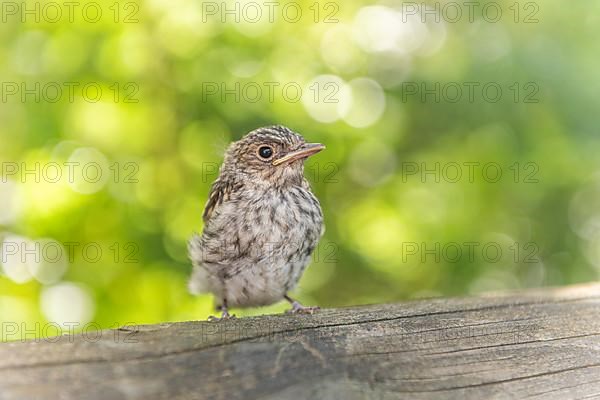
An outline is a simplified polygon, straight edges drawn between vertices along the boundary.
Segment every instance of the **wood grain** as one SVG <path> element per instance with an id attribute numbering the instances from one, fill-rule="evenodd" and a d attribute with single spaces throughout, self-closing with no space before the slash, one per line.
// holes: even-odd
<path id="1" fill-rule="evenodd" d="M 316 315 L 275 315 L 218 322 L 186 322 L 134 327 L 38 341 L 5 343 L 0 345 L 0 399 L 14 400 L 57 399 L 366 399 L 569 399 L 600 398 L 600 283 L 553 289 L 544 289 L 472 298 L 433 299 L 405 303 L 322 310 Z"/>

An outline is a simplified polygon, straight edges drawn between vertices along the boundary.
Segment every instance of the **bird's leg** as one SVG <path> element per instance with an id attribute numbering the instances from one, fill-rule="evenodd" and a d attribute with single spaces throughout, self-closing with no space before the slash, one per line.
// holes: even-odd
<path id="1" fill-rule="evenodd" d="M 231 314 L 229 314 L 226 299 L 223 299 L 223 301 L 221 305 L 217 307 L 217 310 L 221 310 L 221 317 L 209 316 L 208 321 L 212 322 L 216 322 L 231 319 L 236 318 L 236 316 Z"/>
<path id="2" fill-rule="evenodd" d="M 292 307 L 293 308 L 289 310 L 285 313 L 300 314 L 312 314 L 321 308 L 317 306 L 303 306 L 302 304 L 295 300 L 290 297 L 287 294 L 283 296 L 287 301 L 291 303 Z"/>

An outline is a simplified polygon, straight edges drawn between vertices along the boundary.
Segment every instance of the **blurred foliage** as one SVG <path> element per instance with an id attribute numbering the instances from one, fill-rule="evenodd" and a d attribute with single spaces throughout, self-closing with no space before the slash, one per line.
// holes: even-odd
<path id="1" fill-rule="evenodd" d="M 598 123 L 600 4 L 590 0 L 566 4 L 555 0 L 535 2 L 536 10 L 518 2 L 520 14 L 515 22 L 514 1 L 497 1 L 504 14 L 498 22 L 488 22 L 478 7 L 471 22 L 466 14 L 456 23 L 450 10 L 437 21 L 434 14 L 410 16 L 399 2 L 369 3 L 357 0 L 319 3 L 316 23 L 313 0 L 295 2 L 304 13 L 298 22 L 287 22 L 276 8 L 274 22 L 235 21 L 235 16 L 207 15 L 206 2 L 187 0 L 138 2 L 97 1 L 103 16 L 95 23 L 82 18 L 83 1 L 69 22 L 65 7 L 60 21 L 39 18 L 4 6 L 0 28 L 0 73 L 2 88 L 0 107 L 0 161 L 3 165 L 0 186 L 0 234 L 7 243 L 37 244 L 42 239 L 74 249 L 72 259 L 43 266 L 30 262 L 5 261 L 0 279 L 0 321 L 30 324 L 49 322 L 91 322 L 97 327 L 206 318 L 212 311 L 211 296 L 191 297 L 185 285 L 191 267 L 186 254 L 186 238 L 202 229 L 201 212 L 226 145 L 256 127 L 278 123 L 289 126 L 310 140 L 327 144 L 327 150 L 307 161 L 306 172 L 324 209 L 327 229 L 314 260 L 296 292 L 301 301 L 326 307 L 590 281 L 597 279 L 600 262 L 600 199 Z M 103 173 L 99 182 L 66 179 L 66 161 L 99 164 Z M 486 162 L 498 166 L 503 174 L 496 183 L 481 176 Z M 59 165 L 63 177 L 54 183 L 40 172 L 22 173 L 37 167 L 49 174 L 52 163 Z M 481 88 L 490 82 L 503 90 L 498 102 L 486 98 Z M 486 243 L 499 244 L 503 254 L 493 261 L 480 251 Z M 233 311 L 239 315 L 281 311 L 288 307 L 283 303 L 264 309 Z M 466 93 L 468 83 L 477 83 L 472 102 Z M 465 163 L 479 163 L 471 180 Z M 464 243 L 479 242 L 471 258 Z M 455 165 L 461 166 L 462 178 L 453 180 Z M 44 6 L 46 2 L 26 1 L 27 7 Z M 463 253 L 455 259 L 452 244 L 457 244 Z M 456 86 L 463 89 L 462 97 L 454 102 Z M 523 22 L 533 10 L 537 22 Z M 99 259 L 83 251 L 102 250 Z M 99 101 L 91 101 L 99 87 L 102 91 Z M 257 86 L 263 94 L 254 102 Z M 293 91 L 301 87 L 302 100 Z M 55 100 L 57 85 L 63 93 Z"/>

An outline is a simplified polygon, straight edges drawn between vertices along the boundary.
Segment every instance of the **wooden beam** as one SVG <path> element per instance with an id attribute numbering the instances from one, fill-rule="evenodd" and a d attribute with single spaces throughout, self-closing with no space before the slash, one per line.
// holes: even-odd
<path id="1" fill-rule="evenodd" d="M 543 289 L 470 298 L 433 299 L 402 303 L 322 310 L 314 315 L 277 315 L 238 319 L 216 323 L 202 322 L 184 322 L 134 327 L 49 339 L 0 344 L 0 399 L 78 399 L 334 399 L 508 399 L 519 398 L 562 399 L 600 397 L 600 283 L 553 289 Z"/>

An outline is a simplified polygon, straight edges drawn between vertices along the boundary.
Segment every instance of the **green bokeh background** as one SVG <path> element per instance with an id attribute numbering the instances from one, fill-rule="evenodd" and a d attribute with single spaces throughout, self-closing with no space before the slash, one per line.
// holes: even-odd
<path id="1" fill-rule="evenodd" d="M 272 22 L 255 23 L 205 14 L 201 0 L 118 2 L 119 15 L 115 23 L 114 1 L 96 2 L 104 13 L 97 23 L 86 21 L 76 7 L 72 23 L 65 14 L 59 22 L 11 13 L 4 7 L 0 27 L 0 75 L 3 86 L 0 107 L 0 161 L 3 167 L 0 188 L 0 234 L 4 240 L 76 242 L 72 260 L 44 264 L 42 274 L 28 255 L 24 263 L 4 265 L 0 280 L 0 321 L 26 324 L 78 322 L 104 328 L 127 324 L 202 319 L 213 313 L 211 296 L 191 297 L 185 287 L 190 268 L 185 243 L 193 231 L 202 231 L 201 213 L 226 145 L 256 127 L 280 122 L 313 141 L 325 143 L 328 149 L 306 162 L 307 175 L 324 209 L 327 230 L 314 259 L 295 294 L 305 303 L 329 307 L 583 282 L 597 279 L 600 264 L 599 105 L 600 3 L 590 0 L 566 3 L 555 0 L 516 3 L 520 13 L 516 21 L 513 0 L 493 2 L 504 11 L 499 22 L 490 22 L 481 2 L 471 22 L 466 14 L 456 22 L 449 8 L 439 22 L 429 13 L 424 24 L 412 17 L 399 25 L 401 2 L 317 2 L 320 13 L 315 23 L 314 1 L 296 1 L 304 14 L 298 22 L 285 21 L 278 7 Z M 65 161 L 96 162 L 104 168 L 100 183 L 67 182 Z M 45 168 L 50 162 L 62 166 L 63 179 L 51 183 L 41 174 L 23 174 L 23 169 Z M 283 303 L 261 309 L 233 310 L 239 315 L 279 312 L 288 307 Z M 99 261 L 90 262 L 81 249 L 91 243 L 103 250 Z M 90 84 L 103 90 L 97 103 L 83 96 L 81 87 Z M 481 87 L 491 83 L 503 91 L 497 102 L 483 96 Z M 249 92 L 236 95 L 209 92 L 214 86 L 235 89 L 237 83 Z M 502 257 L 485 257 L 481 249 L 488 242 L 502 249 Z M 494 170 L 483 176 L 484 164 L 493 162 L 503 173 L 496 183 Z M 55 103 L 52 88 L 46 84 L 60 85 L 65 91 Z M 422 93 L 422 85 L 431 90 L 440 84 L 439 98 Z M 472 102 L 467 95 L 467 82 L 478 84 Z M 79 85 L 69 100 L 65 84 L 69 82 Z M 38 94 L 23 95 L 22 85 L 34 89 L 40 83 Z M 465 163 L 479 163 L 471 180 Z M 471 258 L 464 243 L 478 242 Z M 462 98 L 453 102 L 456 85 L 463 89 Z M 456 258 L 450 245 L 457 243 L 463 254 Z M 462 166 L 462 176 L 455 180 L 455 165 Z M 433 171 L 439 164 L 439 173 L 422 174 L 422 167 Z M 262 96 L 255 102 L 255 87 L 262 88 Z M 272 99 L 268 94 L 268 83 L 276 86 Z M 20 170 L 15 174 L 8 171 L 15 162 Z M 292 89 L 302 87 L 302 100 Z"/>

